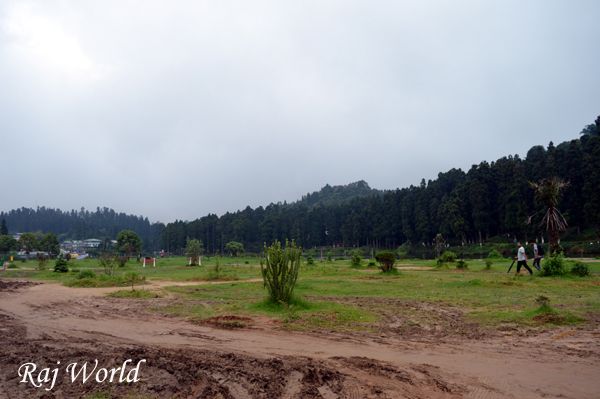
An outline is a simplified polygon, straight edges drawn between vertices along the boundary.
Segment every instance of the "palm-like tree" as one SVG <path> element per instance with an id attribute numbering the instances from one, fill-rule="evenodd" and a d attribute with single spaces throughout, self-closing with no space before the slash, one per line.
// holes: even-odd
<path id="1" fill-rule="evenodd" d="M 568 225 L 564 217 L 557 208 L 558 203 L 560 199 L 561 192 L 569 183 L 557 177 L 553 177 L 545 179 L 538 183 L 530 182 L 530 186 L 534 189 L 536 200 L 547 208 L 539 226 L 545 227 L 548 234 L 550 245 L 550 252 L 554 253 L 562 251 L 559 244 L 560 233 L 565 231 Z"/>

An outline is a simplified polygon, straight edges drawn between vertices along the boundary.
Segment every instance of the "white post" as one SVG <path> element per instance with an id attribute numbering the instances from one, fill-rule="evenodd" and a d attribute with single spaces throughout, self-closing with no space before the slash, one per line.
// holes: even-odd
<path id="1" fill-rule="evenodd" d="M 143 266 L 145 269 L 146 263 L 146 257 L 144 257 L 143 262 Z"/>
<path id="2" fill-rule="evenodd" d="M 156 265 L 156 259 L 157 258 L 153 257 L 153 266 L 155 269 Z"/>

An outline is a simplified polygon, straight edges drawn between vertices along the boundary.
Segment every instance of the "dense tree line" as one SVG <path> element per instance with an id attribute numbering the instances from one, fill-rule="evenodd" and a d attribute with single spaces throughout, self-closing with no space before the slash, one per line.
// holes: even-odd
<path id="1" fill-rule="evenodd" d="M 560 208 L 568 221 L 571 235 L 580 235 L 586 230 L 592 235 L 597 234 L 600 224 L 600 118 L 593 124 L 585 127 L 580 138 L 554 145 L 531 147 L 524 159 L 517 155 L 506 156 L 490 163 L 482 162 L 466 171 L 455 169 L 439 174 L 437 179 L 422 182 L 417 186 L 368 194 L 362 181 L 349 186 L 354 195 L 346 193 L 339 187 L 333 189 L 327 185 L 321 192 L 308 195 L 301 201 L 291 204 L 271 204 L 265 207 L 251 208 L 219 216 L 211 214 L 190 222 L 178 221 L 167 224 L 162 233 L 161 247 L 171 252 L 182 251 L 188 238 L 202 240 L 208 253 L 221 252 L 228 241 L 241 241 L 249 251 L 259 251 L 265 241 L 293 239 L 306 248 L 324 245 L 394 247 L 408 242 L 419 245 L 430 245 L 439 232 L 452 244 L 486 241 L 493 237 L 507 239 L 530 239 L 541 235 L 543 230 L 539 227 L 541 204 L 536 203 L 529 182 L 538 182 L 547 177 L 559 176 L 569 183 L 560 202 Z M 331 201 L 332 191 L 342 201 Z"/>
<path id="2" fill-rule="evenodd" d="M 418 186 L 386 191 L 373 190 L 363 181 L 344 186 L 325 186 L 321 191 L 306 195 L 294 204 L 279 203 L 253 209 L 249 208 L 220 216 L 210 214 L 192 221 L 175 221 L 166 225 L 149 222 L 147 218 L 119 213 L 107 208 L 98 208 L 93 212 L 84 209 L 68 211 L 42 207 L 35 209 L 23 208 L 0 213 L 0 218 L 5 220 L 10 232 L 54 232 L 60 239 L 107 238 L 114 239 L 120 230 L 132 230 L 140 236 L 145 250 L 164 249 L 171 253 L 183 254 L 189 238 L 200 240 L 206 253 L 226 252 L 226 243 L 233 241 L 242 243 L 246 251 L 257 252 L 267 243 L 292 239 L 306 248 L 321 246 L 368 246 L 393 248 L 405 243 L 430 246 L 439 232 L 449 244 L 472 243 L 500 238 L 504 240 L 529 239 L 539 236 L 542 204 L 536 204 L 530 184 L 552 176 L 560 177 L 569 183 L 558 205 L 569 224 L 568 235 L 581 237 L 598 235 L 600 230 L 600 117 L 582 130 L 580 138 L 554 145 L 532 147 L 523 159 L 517 155 L 506 156 L 490 163 L 482 162 L 466 171 L 452 169 L 429 181 L 422 180 Z M 531 224 L 525 223 L 532 215 Z"/>
<path id="3" fill-rule="evenodd" d="M 14 209 L 8 212 L 0 212 L 0 219 L 3 220 L 11 233 L 24 232 L 51 232 L 56 234 L 61 240 L 68 239 L 106 238 L 114 240 L 120 230 L 133 230 L 140 236 L 146 249 L 159 249 L 160 234 L 165 225 L 160 224 L 151 224 L 146 217 L 130 215 L 123 213 L 118 213 L 108 208 L 97 208 L 94 212 L 81 208 L 80 210 L 62 211 L 58 209 L 39 207 L 35 209 L 27 208 Z"/>

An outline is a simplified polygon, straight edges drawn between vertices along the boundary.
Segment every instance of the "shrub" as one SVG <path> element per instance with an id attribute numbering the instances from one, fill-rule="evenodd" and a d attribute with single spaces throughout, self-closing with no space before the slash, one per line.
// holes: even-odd
<path id="1" fill-rule="evenodd" d="M 124 267 L 128 261 L 128 256 L 124 255 L 121 255 L 116 258 L 119 267 Z"/>
<path id="2" fill-rule="evenodd" d="M 376 266 L 376 262 L 374 260 L 370 259 L 367 266 L 373 268 L 371 267 L 375 267 Z"/>
<path id="3" fill-rule="evenodd" d="M 547 257 L 542 264 L 541 276 L 559 276 L 565 274 L 564 261 L 563 255 L 560 253 Z"/>
<path id="4" fill-rule="evenodd" d="M 59 272 L 63 273 L 68 272 L 68 268 L 67 261 L 62 257 L 58 257 L 56 260 L 54 268 L 54 272 Z"/>
<path id="5" fill-rule="evenodd" d="M 290 242 L 287 241 L 284 249 L 279 241 L 275 241 L 271 246 L 264 248 L 264 254 L 261 260 L 261 272 L 263 277 L 264 285 L 268 291 L 271 302 L 289 304 L 293 294 L 298 275 L 302 250 L 296 245 L 294 241 Z"/>
<path id="6" fill-rule="evenodd" d="M 104 273 L 107 275 L 111 276 L 114 274 L 115 260 L 110 254 L 104 254 L 100 257 L 99 261 L 99 265 L 104 269 Z"/>
<path id="7" fill-rule="evenodd" d="M 310 256 L 308 256 L 306 261 L 307 265 L 314 265 L 314 261 L 313 257 L 309 255 Z"/>
<path id="8" fill-rule="evenodd" d="M 123 277 L 126 282 L 127 282 L 131 287 L 132 292 L 134 289 L 134 285 L 136 284 L 140 284 L 144 282 L 145 282 L 145 276 L 143 276 L 137 273 L 133 272 L 128 272 L 130 273 L 126 273 Z"/>
<path id="9" fill-rule="evenodd" d="M 495 249 L 493 249 L 489 252 L 488 257 L 489 258 L 496 259 L 504 257 L 502 255 L 502 254 Z"/>
<path id="10" fill-rule="evenodd" d="M 47 261 L 48 263 L 48 257 L 42 254 L 38 254 L 37 257 L 38 264 L 37 269 L 41 271 L 46 269 Z"/>
<path id="11" fill-rule="evenodd" d="M 395 252 L 389 251 L 383 251 L 376 254 L 375 258 L 379 264 L 380 269 L 385 273 L 390 272 L 395 269 L 393 267 L 396 260 L 396 256 Z"/>
<path id="12" fill-rule="evenodd" d="M 19 267 L 13 262 L 9 262 L 7 268 L 10 269 L 15 269 Z"/>
<path id="13" fill-rule="evenodd" d="M 577 261 L 572 267 L 570 273 L 582 277 L 589 276 L 590 272 L 588 266 L 584 263 Z"/>
<path id="14" fill-rule="evenodd" d="M 351 251 L 351 266 L 356 267 L 360 267 L 362 262 L 362 255 L 360 250 L 355 250 Z"/>
<path id="15" fill-rule="evenodd" d="M 456 265 L 456 268 L 459 269 L 468 269 L 468 265 L 465 261 L 461 259 L 460 261 L 459 259 Z"/>
<path id="16" fill-rule="evenodd" d="M 493 261 L 490 259 L 486 259 L 485 262 L 485 270 L 490 270 L 493 264 Z"/>
<path id="17" fill-rule="evenodd" d="M 452 251 L 446 250 L 448 251 L 443 252 L 440 258 L 442 261 L 443 262 L 455 262 L 457 258 L 457 254 Z"/>
<path id="18" fill-rule="evenodd" d="M 93 271 L 89 270 L 83 270 L 82 272 L 81 270 L 77 276 L 77 279 L 91 278 L 95 278 L 96 276 L 96 275 Z"/>
<path id="19" fill-rule="evenodd" d="M 409 245 L 405 243 L 398 247 L 396 251 L 397 255 L 400 259 L 407 258 L 409 255 L 410 245 Z"/>
<path id="20" fill-rule="evenodd" d="M 219 279 L 220 277 L 221 272 L 220 265 L 220 259 L 221 258 L 217 257 L 215 262 L 215 266 L 213 271 L 209 277 L 214 277 L 211 279 Z"/>
<path id="21" fill-rule="evenodd" d="M 331 251 L 328 251 L 326 254 L 326 258 L 327 262 L 332 262 L 332 257 L 333 255 Z"/>

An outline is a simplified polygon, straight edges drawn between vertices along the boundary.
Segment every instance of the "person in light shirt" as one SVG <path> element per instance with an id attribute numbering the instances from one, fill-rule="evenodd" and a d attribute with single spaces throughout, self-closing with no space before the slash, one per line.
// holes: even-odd
<path id="1" fill-rule="evenodd" d="M 517 243 L 518 248 L 517 257 L 517 269 L 516 273 L 519 274 L 522 266 L 526 268 L 531 275 L 533 274 L 532 270 L 530 268 L 527 264 L 527 256 L 525 250 L 525 249 L 520 242 Z"/>

